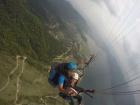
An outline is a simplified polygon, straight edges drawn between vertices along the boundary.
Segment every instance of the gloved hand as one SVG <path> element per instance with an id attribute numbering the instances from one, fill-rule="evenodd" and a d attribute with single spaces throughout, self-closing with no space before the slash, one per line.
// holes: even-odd
<path id="1" fill-rule="evenodd" d="M 74 88 L 68 87 L 66 90 L 66 94 L 69 96 L 74 96 L 78 95 L 78 93 Z"/>

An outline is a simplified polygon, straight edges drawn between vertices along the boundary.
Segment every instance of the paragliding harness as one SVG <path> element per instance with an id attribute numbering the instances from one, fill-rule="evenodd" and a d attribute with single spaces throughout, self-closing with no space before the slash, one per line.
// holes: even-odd
<path id="1" fill-rule="evenodd" d="M 80 105 L 82 101 L 82 96 L 80 94 L 84 93 L 85 94 L 91 98 L 93 98 L 93 93 L 96 91 L 93 89 L 86 89 L 79 87 L 75 86 L 77 87 L 72 88 L 74 89 L 79 93 L 75 96 L 69 96 L 66 94 L 60 92 L 59 95 L 59 96 L 68 101 L 70 105 L 76 105 Z M 78 104 L 76 104 L 76 103 L 77 103 Z"/>
<path id="2" fill-rule="evenodd" d="M 85 94 L 91 98 L 93 98 L 93 93 L 96 91 L 93 89 L 86 89 L 76 86 L 77 85 L 76 83 L 75 87 L 70 87 L 74 89 L 79 93 L 75 96 L 69 96 L 66 94 L 60 92 L 59 95 L 61 97 L 65 99 L 66 101 L 67 99 L 70 105 L 75 105 L 76 101 L 75 103 L 74 99 L 75 101 L 75 98 L 78 103 L 76 105 L 80 105 L 82 101 L 82 96 L 80 94 L 84 93 Z M 89 64 L 93 61 L 94 61 L 96 56 L 93 57 L 92 56 L 86 64 L 84 68 L 88 67 Z M 80 77 L 83 77 L 85 72 L 84 70 L 81 76 L 80 74 Z"/>
<path id="3" fill-rule="evenodd" d="M 78 87 L 73 88 L 79 93 L 77 94 L 83 93 L 90 97 L 91 98 L 93 98 L 93 93 L 96 91 L 93 89 L 86 89 L 76 86 Z"/>

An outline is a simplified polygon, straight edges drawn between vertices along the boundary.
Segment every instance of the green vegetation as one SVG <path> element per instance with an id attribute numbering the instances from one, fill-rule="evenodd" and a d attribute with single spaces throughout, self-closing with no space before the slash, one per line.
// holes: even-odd
<path id="1" fill-rule="evenodd" d="M 18 54 L 23 55 L 25 55 L 31 58 L 32 59 L 39 61 L 49 62 L 51 59 L 52 58 L 60 54 L 65 50 L 63 45 L 63 41 L 59 41 L 55 39 L 49 34 L 48 33 L 48 28 L 47 30 L 43 23 L 38 17 L 34 15 L 29 11 L 27 10 L 25 0 L 24 2 L 21 0 L 4 0 L 0 8 L 0 51 L 5 52 L 9 52 L 14 56 Z M 57 48 L 56 46 L 57 44 Z"/>
<path id="2" fill-rule="evenodd" d="M 9 76 L 11 72 L 16 65 L 16 56 L 18 55 L 27 57 L 23 74 L 21 75 L 20 82 L 21 87 L 18 95 L 19 99 L 18 98 L 17 103 L 22 103 L 26 105 L 45 105 L 44 102 L 48 105 L 64 105 L 66 104 L 61 98 L 55 99 L 51 97 L 46 98 L 46 96 L 57 96 L 57 91 L 49 86 L 47 79 L 47 67 L 53 59 L 63 55 L 69 50 L 71 46 L 70 44 L 73 40 L 78 41 L 82 39 L 86 41 L 86 39 L 83 34 L 81 22 L 82 20 L 78 14 L 69 6 L 65 6 L 62 8 L 66 8 L 65 15 L 66 16 L 62 16 L 61 12 L 56 11 L 58 5 L 52 5 L 55 4 L 55 0 L 52 1 L 48 0 L 0 0 L 0 84 L 0 105 L 14 105 L 14 101 L 16 96 L 17 85 L 17 79 L 22 69 L 22 60 L 20 60 L 19 65 L 15 72 Z M 3 86 L 7 83 L 9 77 L 9 82 L 5 89 L 1 90 Z M 74 15 L 80 19 L 75 18 L 67 15 Z M 63 1 L 65 3 L 62 5 L 69 5 Z M 58 15 L 61 14 L 61 16 Z"/>

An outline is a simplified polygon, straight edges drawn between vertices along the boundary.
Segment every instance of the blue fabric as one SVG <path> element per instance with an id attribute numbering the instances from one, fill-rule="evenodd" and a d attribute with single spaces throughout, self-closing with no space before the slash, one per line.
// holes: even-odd
<path id="1" fill-rule="evenodd" d="M 60 74 L 58 78 L 58 85 L 64 85 L 65 80 L 65 76 L 61 74 Z"/>
<path id="2" fill-rule="evenodd" d="M 51 68 L 51 71 L 49 72 L 48 81 L 53 87 L 56 87 L 57 84 L 56 83 L 54 80 L 56 73 L 56 71 L 55 70 Z"/>
<path id="3" fill-rule="evenodd" d="M 67 65 L 68 70 L 73 70 L 77 68 L 77 65 L 75 63 L 71 62 L 70 61 Z"/>
<path id="4" fill-rule="evenodd" d="M 55 87 L 59 85 L 64 85 L 65 79 L 66 79 L 65 76 L 57 72 L 54 68 L 55 67 L 51 67 L 51 70 L 49 74 L 48 81 L 53 87 Z"/>

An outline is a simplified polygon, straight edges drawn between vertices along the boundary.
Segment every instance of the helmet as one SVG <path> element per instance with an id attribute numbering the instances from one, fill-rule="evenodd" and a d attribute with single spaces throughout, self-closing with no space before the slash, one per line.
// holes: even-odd
<path id="1" fill-rule="evenodd" d="M 77 64 L 72 62 L 68 63 L 67 66 L 68 70 L 73 70 L 77 69 Z"/>
<path id="2" fill-rule="evenodd" d="M 78 80 L 79 78 L 79 77 L 78 73 L 74 73 L 73 79 L 74 79 Z"/>

